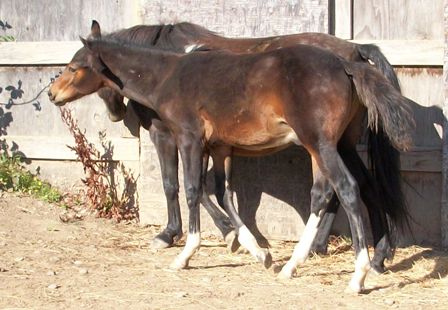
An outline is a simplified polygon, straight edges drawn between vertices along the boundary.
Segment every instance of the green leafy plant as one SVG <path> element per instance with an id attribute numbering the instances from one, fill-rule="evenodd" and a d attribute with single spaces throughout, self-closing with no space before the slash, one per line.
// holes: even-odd
<path id="1" fill-rule="evenodd" d="M 15 41 L 15 37 L 11 35 L 1 35 L 0 38 L 0 42 L 13 42 Z"/>
<path id="2" fill-rule="evenodd" d="M 29 194 L 48 202 L 59 202 L 62 198 L 62 196 L 58 190 L 53 187 L 47 182 L 41 180 L 38 176 L 38 174 L 34 174 L 27 170 L 23 164 L 22 157 L 21 155 L 11 151 L 5 141 L 1 141 L 0 166 L 0 189 L 6 191 L 11 191 Z"/>

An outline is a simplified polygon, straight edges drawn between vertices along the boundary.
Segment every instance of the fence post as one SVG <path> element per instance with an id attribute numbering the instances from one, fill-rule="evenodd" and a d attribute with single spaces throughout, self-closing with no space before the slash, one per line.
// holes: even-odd
<path id="1" fill-rule="evenodd" d="M 441 243 L 443 247 L 448 247 L 448 0 L 444 0 L 444 64 L 443 69 L 444 91 L 444 99 L 443 110 L 444 120 L 443 124 L 442 153 L 442 188 L 441 211 Z"/>

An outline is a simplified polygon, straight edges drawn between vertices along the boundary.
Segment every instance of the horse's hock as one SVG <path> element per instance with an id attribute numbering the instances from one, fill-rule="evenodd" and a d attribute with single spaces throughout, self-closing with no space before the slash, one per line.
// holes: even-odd
<path id="1" fill-rule="evenodd" d="M 1 31 L 16 38 L 17 43 L 0 43 L 0 102 L 6 104 L 10 102 L 18 104 L 31 100 L 30 104 L 0 107 L 2 135 L 9 143 L 15 142 L 18 147 L 53 184 L 67 188 L 80 183 L 83 173 L 80 164 L 74 161 L 75 155 L 65 146 L 75 144 L 60 119 L 59 112 L 44 95 L 32 100 L 81 45 L 77 36 L 89 33 L 85 17 L 98 19 L 104 28 L 112 31 L 139 23 L 158 24 L 161 20 L 167 23 L 186 20 L 197 23 L 226 36 L 256 36 L 277 35 L 310 31 L 331 32 L 343 38 L 377 43 L 396 69 L 404 94 L 419 103 L 413 109 L 418 124 L 414 147 L 402 156 L 401 163 L 406 197 L 414 220 L 413 227 L 416 244 L 448 245 L 448 201 L 446 190 L 448 168 L 447 159 L 446 132 L 441 129 L 447 124 L 442 112 L 444 105 L 442 74 L 444 29 L 443 0 L 432 1 L 427 7 L 413 1 L 387 1 L 380 4 L 363 1 L 329 1 L 264 2 L 255 0 L 242 2 L 237 0 L 210 2 L 198 0 L 192 5 L 179 1 L 175 7 L 166 2 L 140 1 L 137 6 L 125 0 L 109 3 L 97 2 L 93 3 L 61 1 L 61 6 L 42 11 L 30 9 L 40 5 L 30 0 L 20 6 L 12 0 L 5 0 L 0 3 L 0 11 L 12 28 Z M 299 148 L 292 148 L 276 155 L 262 158 L 239 158 L 235 160 L 233 182 L 242 216 L 255 233 L 257 228 L 265 238 L 297 239 L 303 227 L 300 215 L 308 213 L 311 173 L 308 155 Z M 121 123 L 111 123 L 100 99 L 93 95 L 70 107 L 89 137 L 100 148 L 97 131 L 105 130 L 114 147 L 112 158 L 121 161 L 138 174 L 138 195 L 142 223 L 166 224 L 166 208 L 157 155 L 146 130 L 140 129 L 140 138 L 135 137 L 135 125 L 131 131 Z M 203 229 L 216 231 L 208 216 L 202 211 Z M 345 216 L 339 215 L 338 232 L 348 232 Z M 59 10 L 69 9 L 84 14 L 62 14 Z M 22 19 L 23 14 L 31 15 L 32 25 Z M 365 157 L 366 149 L 364 144 L 360 144 L 358 150 Z M 15 89 L 23 90 L 21 97 L 11 93 Z M 185 206 L 181 177 L 181 205 Z M 404 243 L 413 243 L 412 239 L 404 237 Z M 401 17 L 391 18 L 399 11 Z M 209 188 L 214 179 L 209 176 Z"/>

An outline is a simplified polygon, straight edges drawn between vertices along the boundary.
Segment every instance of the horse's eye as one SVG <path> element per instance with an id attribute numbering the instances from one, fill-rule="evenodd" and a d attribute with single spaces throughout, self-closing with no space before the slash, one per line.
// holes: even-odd
<path id="1" fill-rule="evenodd" d="M 68 70 L 71 72 L 76 72 L 76 69 L 72 67 L 68 67 Z"/>

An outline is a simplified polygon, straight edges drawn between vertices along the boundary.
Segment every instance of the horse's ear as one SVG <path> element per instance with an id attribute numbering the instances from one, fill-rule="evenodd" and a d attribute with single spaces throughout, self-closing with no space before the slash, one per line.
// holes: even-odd
<path id="1" fill-rule="evenodd" d="M 91 32 L 91 37 L 94 38 L 101 38 L 101 31 L 99 23 L 95 20 L 92 21 Z"/>
<path id="2" fill-rule="evenodd" d="M 86 48 L 90 51 L 92 51 L 92 42 L 83 38 L 80 35 L 79 37 L 85 48 Z"/>

